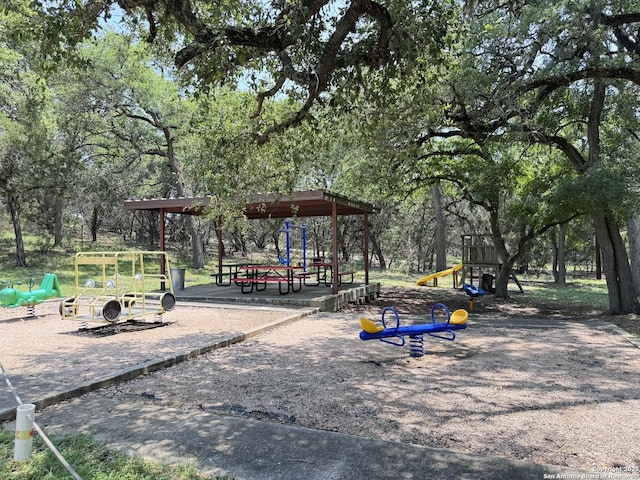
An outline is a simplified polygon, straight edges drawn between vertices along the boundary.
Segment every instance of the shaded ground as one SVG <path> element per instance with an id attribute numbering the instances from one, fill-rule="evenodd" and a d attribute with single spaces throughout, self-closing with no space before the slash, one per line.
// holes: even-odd
<path id="1" fill-rule="evenodd" d="M 424 323 L 434 303 L 445 303 L 451 310 L 469 307 L 468 298 L 459 291 L 442 288 L 383 288 L 380 298 L 369 304 L 349 307 L 340 312 L 315 314 L 175 366 L 44 409 L 39 415 L 46 426 L 49 418 L 64 429 L 65 418 L 97 398 L 136 409 L 175 409 L 197 415 L 208 414 L 245 418 L 454 450 L 586 469 L 623 467 L 640 471 L 640 430 L 636 429 L 640 398 L 640 349 L 604 326 L 607 321 L 635 326 L 635 316 L 607 317 L 593 311 L 550 303 L 531 307 L 520 304 L 516 293 L 511 302 L 496 302 L 491 296 L 476 300 L 469 328 L 460 332 L 454 342 L 425 338 L 425 356 L 417 358 L 408 356 L 408 347 L 399 348 L 376 341 L 364 342 L 358 338 L 360 315 L 379 320 L 382 308 L 394 305 L 405 323 Z M 176 309 L 171 326 L 113 337 L 90 338 L 70 334 L 62 327 L 43 336 L 37 343 L 42 352 L 21 349 L 7 356 L 15 341 L 2 346 L 7 363 L 28 368 L 27 375 L 45 374 L 60 381 L 103 372 L 113 361 L 187 348 L 191 341 L 230 331 L 242 331 L 249 315 L 241 309 L 225 310 L 194 305 Z M 34 354 L 41 355 L 57 341 L 63 342 L 50 353 L 66 363 L 35 362 Z M 150 426 L 145 424 L 126 442 L 143 444 Z M 256 312 L 247 329 L 273 315 L 267 310 Z M 91 433 L 101 438 L 100 417 L 91 425 Z M 5 328 L 17 328 L 22 322 L 5 322 Z M 113 431 L 113 418 L 103 418 Z M 40 320 L 23 322 L 26 328 Z"/>
<path id="2" fill-rule="evenodd" d="M 286 424 L 365 437 L 571 467 L 593 471 L 598 468 L 627 468 L 640 472 L 640 430 L 636 429 L 640 398 L 640 350 L 622 336 L 605 327 L 606 317 L 574 308 L 564 309 L 554 305 L 532 308 L 514 302 L 496 303 L 489 297 L 478 301 L 469 326 L 452 342 L 426 337 L 424 357 L 409 357 L 407 347 L 398 348 L 378 341 L 364 342 L 359 339 L 359 317 L 365 315 L 378 320 L 382 307 L 396 306 L 404 323 L 422 323 L 435 302 L 443 302 L 451 309 L 468 306 L 468 300 L 458 292 L 443 288 L 383 289 L 381 297 L 371 304 L 350 307 L 341 312 L 316 314 L 170 368 L 72 400 L 69 404 L 46 408 L 41 417 L 59 418 L 97 397 L 137 409 L 177 409 L 194 415 L 211 414 Z M 185 309 L 180 320 L 186 323 L 189 315 Z M 148 427 L 141 426 L 141 444 Z"/>
<path id="3" fill-rule="evenodd" d="M 509 292 L 512 298 L 508 300 L 497 300 L 490 295 L 474 300 L 474 312 L 478 315 L 496 319 L 517 318 L 573 319 L 605 321 L 617 325 L 633 335 L 640 336 L 640 316 L 636 314 L 620 315 L 606 315 L 600 310 L 583 306 L 569 305 L 553 301 L 539 302 L 534 306 L 525 304 L 522 300 L 523 295 L 517 292 Z M 382 309 L 388 306 L 393 306 L 399 314 L 424 315 L 428 316 L 433 305 L 438 302 L 443 303 L 452 311 L 458 308 L 463 308 L 469 310 L 469 298 L 460 292 L 448 287 L 431 288 L 427 287 L 408 288 L 400 287 L 383 287 L 379 298 L 368 304 L 348 307 L 343 311 L 362 311 L 374 309 Z"/>
<path id="4" fill-rule="evenodd" d="M 181 303 L 179 307 L 163 315 L 163 326 L 149 329 L 129 328 L 123 322 L 114 325 L 90 324 L 91 330 L 79 329 L 79 322 L 61 319 L 58 312 L 59 300 L 52 300 L 36 306 L 37 317 L 24 317 L 26 309 L 0 309 L 0 362 L 9 374 L 44 378 L 67 385 L 88 382 L 155 359 L 169 357 L 179 352 L 187 352 L 242 333 L 246 334 L 272 322 L 298 314 L 296 310 L 281 308 L 231 306 L 219 307 L 215 305 Z M 148 319 L 150 328 L 156 326 L 152 319 Z"/>

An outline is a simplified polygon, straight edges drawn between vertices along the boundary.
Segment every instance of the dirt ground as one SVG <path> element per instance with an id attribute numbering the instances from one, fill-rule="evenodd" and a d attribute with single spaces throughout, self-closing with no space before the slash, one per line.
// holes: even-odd
<path id="1" fill-rule="evenodd" d="M 216 350 L 192 360 L 89 395 L 103 395 L 128 403 L 164 405 L 189 411 L 256 419 L 393 441 L 407 442 L 470 453 L 487 454 L 589 470 L 618 467 L 640 473 L 640 431 L 636 415 L 640 408 L 640 350 L 622 336 L 602 326 L 608 322 L 635 327 L 636 317 L 607 317 L 595 312 L 553 305 L 525 308 L 514 302 L 496 302 L 488 296 L 477 301 L 467 329 L 459 332 L 454 342 L 426 337 L 424 357 L 410 357 L 406 346 L 401 348 L 376 341 L 360 341 L 358 319 L 365 315 L 379 322 L 382 307 L 395 306 L 404 324 L 430 322 L 429 313 L 434 302 L 444 302 L 451 310 L 469 307 L 466 298 L 447 289 L 417 289 L 383 288 L 380 298 L 373 303 L 346 308 L 342 312 L 314 314 L 223 349 Z M 175 324 L 126 338 L 127 348 L 142 348 L 148 335 L 168 335 L 153 344 L 152 350 L 182 348 L 180 337 L 199 338 L 203 324 L 198 317 L 211 317 L 214 311 L 187 305 L 175 310 Z M 89 361 L 97 362 L 95 355 L 82 361 L 77 348 L 97 351 L 96 341 L 75 335 L 76 348 L 57 352 L 66 359 L 64 377 L 91 374 Z M 101 357 L 118 358 L 104 344 Z M 222 322 L 228 329 L 242 329 L 231 320 Z M 49 347 L 56 338 L 69 337 L 60 333 L 50 336 Z M 29 364 L 31 375 L 40 373 L 36 364 Z M 216 312 L 220 318 L 233 312 Z"/>
<path id="2" fill-rule="evenodd" d="M 224 307 L 201 304 L 180 303 L 178 308 L 164 314 L 159 327 L 147 329 L 127 329 L 125 324 L 117 324 L 100 332 L 79 329 L 79 323 L 71 320 L 61 320 L 58 310 L 60 301 L 56 299 L 37 305 L 35 318 L 22 317 L 27 309 L 0 309 L 0 361 L 7 372 L 30 376 L 42 376 L 52 381 L 71 385 L 110 375 L 138 364 L 205 347 L 217 341 L 242 333 L 247 333 L 283 318 L 298 314 L 295 310 L 283 308 L 251 307 L 229 305 Z M 140 319 L 155 327 L 154 318 L 145 317 Z M 89 327 L 100 327 L 100 324 L 90 324 Z"/>

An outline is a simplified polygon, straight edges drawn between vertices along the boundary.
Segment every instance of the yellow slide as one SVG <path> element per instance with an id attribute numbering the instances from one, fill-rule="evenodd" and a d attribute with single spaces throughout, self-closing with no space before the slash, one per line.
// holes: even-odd
<path id="1" fill-rule="evenodd" d="M 450 275 L 454 275 L 457 272 L 462 269 L 463 264 L 461 263 L 453 267 L 442 271 L 431 274 L 419 279 L 416 283 L 416 285 L 421 286 L 425 286 L 428 282 L 436 280 L 438 278 Z"/>

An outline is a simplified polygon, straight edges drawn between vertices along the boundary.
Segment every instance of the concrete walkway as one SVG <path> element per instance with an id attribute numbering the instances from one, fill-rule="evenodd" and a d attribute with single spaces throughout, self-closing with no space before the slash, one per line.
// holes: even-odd
<path id="1" fill-rule="evenodd" d="M 152 406 L 120 403 L 117 398 L 91 395 L 48 408 L 37 414 L 37 420 L 46 432 L 86 432 L 130 454 L 171 462 L 189 463 L 212 475 L 226 475 L 239 480 L 327 480 L 422 479 L 441 480 L 518 479 L 584 478 L 587 472 L 547 465 L 534 464 L 502 458 L 463 454 L 410 444 L 382 441 L 267 422 L 183 411 Z"/>

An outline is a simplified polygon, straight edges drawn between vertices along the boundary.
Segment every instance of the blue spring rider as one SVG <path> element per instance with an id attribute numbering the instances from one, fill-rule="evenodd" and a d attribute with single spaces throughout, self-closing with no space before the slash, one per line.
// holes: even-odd
<path id="1" fill-rule="evenodd" d="M 400 326 L 400 318 L 398 312 L 392 307 L 386 307 L 382 313 L 382 325 L 378 325 L 366 317 L 359 319 L 362 330 L 359 335 L 362 340 L 372 340 L 376 339 L 389 344 L 400 347 L 405 346 L 405 336 L 409 337 L 410 357 L 420 357 L 424 355 L 424 333 L 432 337 L 452 341 L 456 338 L 455 330 L 467 329 L 468 312 L 462 308 L 451 313 L 447 306 L 441 303 L 437 303 L 432 307 L 431 314 L 432 323 L 415 325 Z M 388 327 L 385 320 L 385 316 L 390 311 L 395 317 L 395 327 Z M 435 313 L 439 310 L 443 310 L 447 318 L 447 322 L 436 322 Z"/>
<path id="2" fill-rule="evenodd" d="M 466 283 L 463 285 L 463 289 L 470 298 L 469 303 L 469 307 L 470 311 L 474 311 L 474 299 L 483 296 L 487 293 L 482 289 L 473 285 L 467 284 Z"/>

